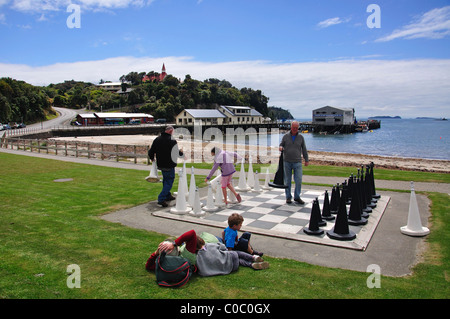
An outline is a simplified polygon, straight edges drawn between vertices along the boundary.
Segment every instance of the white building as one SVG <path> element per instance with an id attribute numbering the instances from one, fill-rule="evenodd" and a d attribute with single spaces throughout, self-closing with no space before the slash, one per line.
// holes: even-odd
<path id="1" fill-rule="evenodd" d="M 355 112 L 353 108 L 339 108 L 327 106 L 313 110 L 312 115 L 312 120 L 313 124 L 332 125 L 349 125 L 354 124 L 355 118 Z"/>
<path id="2" fill-rule="evenodd" d="M 220 106 L 216 109 L 185 109 L 176 116 L 176 125 L 192 125 L 196 124 L 209 125 L 216 125 L 231 124 L 235 125 L 250 124 L 259 124 L 265 121 L 262 114 L 250 107 L 246 106 Z"/>

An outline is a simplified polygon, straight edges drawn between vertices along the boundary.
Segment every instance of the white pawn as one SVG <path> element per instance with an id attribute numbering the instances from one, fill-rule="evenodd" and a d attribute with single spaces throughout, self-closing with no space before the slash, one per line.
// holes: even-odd
<path id="1" fill-rule="evenodd" d="M 190 183 L 188 200 L 188 204 L 189 206 L 194 207 L 195 199 L 195 191 L 197 187 L 196 186 L 194 171 L 194 167 L 192 165 L 191 170 L 191 176 Z"/>
<path id="2" fill-rule="evenodd" d="M 221 207 L 225 206 L 222 190 L 221 186 L 219 183 L 216 188 L 215 199 L 215 204 L 217 207 Z"/>
<path id="3" fill-rule="evenodd" d="M 227 189 L 228 199 L 229 199 L 228 202 L 233 204 L 238 203 L 238 201 L 236 197 L 233 192 L 229 189 Z M 233 184 L 233 180 L 232 178 L 230 182 L 231 184 L 232 186 Z"/>
<path id="4" fill-rule="evenodd" d="M 411 191 L 409 211 L 407 225 L 400 228 L 401 232 L 406 235 L 415 236 L 423 236 L 427 235 L 431 232 L 427 227 L 423 227 L 421 223 L 419 210 L 418 208 L 417 201 L 414 188 L 414 184 L 415 183 L 411 182 Z"/>
<path id="5" fill-rule="evenodd" d="M 175 214 L 179 214 L 180 215 L 189 213 L 192 209 L 191 208 L 187 206 L 183 179 L 184 175 L 182 170 L 180 170 L 179 174 L 178 195 L 176 199 L 176 205 L 170 209 L 170 212 Z"/>
<path id="6" fill-rule="evenodd" d="M 160 180 L 158 176 L 157 169 L 156 160 L 154 161 L 152 161 L 152 163 L 149 175 L 145 179 L 149 182 L 159 182 Z"/>
<path id="7" fill-rule="evenodd" d="M 262 192 L 262 190 L 260 186 L 259 177 L 259 175 L 257 171 L 255 171 L 255 180 L 254 185 L 253 192 Z"/>
<path id="8" fill-rule="evenodd" d="M 269 170 L 269 168 L 267 168 L 266 171 L 266 175 L 264 185 L 263 184 L 262 189 L 266 190 L 270 189 L 270 186 L 268 185 L 270 181 Z"/>
<path id="9" fill-rule="evenodd" d="M 252 163 L 252 159 L 250 155 L 249 157 L 249 166 L 247 176 L 247 185 L 251 188 L 253 188 L 254 187 L 255 179 L 253 171 Z"/>
<path id="10" fill-rule="evenodd" d="M 242 158 L 241 167 L 239 178 L 238 185 L 235 189 L 239 191 L 246 192 L 247 192 L 251 189 L 250 188 L 247 184 L 245 174 L 244 162 L 244 158 Z"/>
<path id="11" fill-rule="evenodd" d="M 193 215 L 197 217 L 205 215 L 205 211 L 202 210 L 201 205 L 198 188 L 196 186 L 195 192 L 194 190 L 195 197 L 195 201 L 193 206 L 193 210 L 188 214 Z"/>
<path id="12" fill-rule="evenodd" d="M 203 209 L 208 212 L 213 212 L 219 209 L 215 206 L 214 203 L 213 193 L 211 183 L 208 183 L 208 193 L 206 206 Z"/>
<path id="13" fill-rule="evenodd" d="M 183 184 L 185 192 L 186 199 L 187 197 L 188 199 L 189 192 L 187 180 L 187 174 L 186 163 L 184 160 L 183 165 Z"/>

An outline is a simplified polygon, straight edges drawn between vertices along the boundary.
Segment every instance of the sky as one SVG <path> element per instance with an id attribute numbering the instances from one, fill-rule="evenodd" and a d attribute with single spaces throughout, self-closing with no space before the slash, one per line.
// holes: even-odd
<path id="1" fill-rule="evenodd" d="M 268 105 L 286 108 L 297 118 L 311 118 L 312 110 L 327 105 L 355 109 L 357 118 L 383 115 L 409 117 L 450 117 L 450 0 L 442 0 L 183 0 L 0 0 L 0 77 L 8 77 L 43 86 L 68 80 L 85 81 L 97 84 L 102 79 L 106 81 L 119 81 L 119 77 L 132 71 L 141 72 L 160 71 L 164 62 L 168 73 L 183 80 L 187 74 L 198 81 L 213 78 L 230 81 L 237 88 L 247 87 L 262 91 L 269 99 Z"/>

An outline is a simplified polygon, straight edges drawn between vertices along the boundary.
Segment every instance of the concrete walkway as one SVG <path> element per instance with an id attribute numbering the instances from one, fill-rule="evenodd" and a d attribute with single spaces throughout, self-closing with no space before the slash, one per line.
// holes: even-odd
<path id="1" fill-rule="evenodd" d="M 419 261 L 422 253 L 426 247 L 426 237 L 412 237 L 404 235 L 400 232 L 400 227 L 405 226 L 408 219 L 410 192 L 376 191 L 379 193 L 390 197 L 391 199 L 381 220 L 366 250 L 359 251 L 255 234 L 252 238 L 252 244 L 256 249 L 264 252 L 267 256 L 292 259 L 316 265 L 335 268 L 340 268 L 366 272 L 369 265 L 375 264 L 380 267 L 382 275 L 393 276 L 403 276 L 411 273 L 411 267 Z M 178 236 L 190 229 L 194 229 L 198 232 L 206 231 L 215 234 L 220 234 L 221 229 L 209 226 L 199 225 L 152 216 L 152 211 L 159 209 L 155 201 L 149 203 L 103 216 L 105 220 L 120 223 L 127 226 L 156 232 L 174 236 Z M 149 171 L 149 166 L 124 163 L 111 162 L 81 158 L 66 157 L 12 150 L 0 149 L 0 152 L 86 164 L 138 170 Z M 376 188 L 402 190 L 410 190 L 410 182 L 375 180 Z M 424 195 L 416 194 L 423 227 L 428 226 L 429 210 L 429 200 Z M 415 183 L 416 190 L 450 193 L 450 184 Z M 316 183 L 333 185 L 344 181 L 341 177 L 321 177 L 305 175 L 302 180 L 306 183 Z M 317 186 L 306 186 L 311 189 L 324 190 L 329 188 Z M 196 170 L 196 175 L 207 174 L 209 170 Z"/>

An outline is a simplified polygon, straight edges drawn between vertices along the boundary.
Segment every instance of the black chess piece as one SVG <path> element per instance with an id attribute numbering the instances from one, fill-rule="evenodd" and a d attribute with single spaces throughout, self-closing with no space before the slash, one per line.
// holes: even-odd
<path id="1" fill-rule="evenodd" d="M 290 186 L 286 185 L 285 186 L 284 175 L 284 167 L 283 152 L 281 152 L 279 160 L 278 168 L 276 173 L 275 174 L 273 182 L 269 182 L 268 184 L 270 187 L 279 188 L 287 188 Z"/>
<path id="2" fill-rule="evenodd" d="M 319 204 L 317 199 L 313 201 L 313 205 L 311 211 L 310 219 L 308 227 L 303 227 L 303 232 L 309 235 L 320 235 L 324 234 L 324 230 L 320 229 L 319 226 L 322 220 L 321 221 L 321 216 Z M 326 221 L 325 224 L 326 226 Z"/>
<path id="3" fill-rule="evenodd" d="M 337 186 L 333 186 L 332 193 L 331 192 L 330 208 L 331 214 L 337 214 L 337 213 L 339 209 L 340 195 L 339 184 L 335 185 Z"/>
<path id="4" fill-rule="evenodd" d="M 372 185 L 372 198 L 378 199 L 382 196 L 378 194 L 377 195 L 376 190 L 374 176 L 373 170 L 374 166 L 374 164 L 372 161 L 370 164 L 370 178 Z"/>
<path id="5" fill-rule="evenodd" d="M 348 216 L 348 224 L 358 226 L 367 224 L 368 220 L 366 218 L 362 217 L 362 209 L 360 203 L 358 199 L 358 188 L 354 187 L 356 188 L 353 188 L 353 193 L 352 197 L 355 199 L 351 201 L 350 208 Z M 367 212 L 364 214 L 368 216 Z"/>
<path id="6" fill-rule="evenodd" d="M 352 231 L 349 228 L 347 213 L 347 210 L 345 202 L 341 201 L 339 207 L 339 211 L 338 211 L 334 228 L 331 230 L 327 231 L 327 236 L 332 239 L 345 241 L 352 240 L 356 238 L 356 234 Z"/>
<path id="7" fill-rule="evenodd" d="M 322 219 L 327 220 L 334 220 L 335 218 L 336 217 L 332 215 L 330 211 L 330 205 L 328 191 L 326 190 L 325 192 L 323 205 L 322 210 Z"/>

